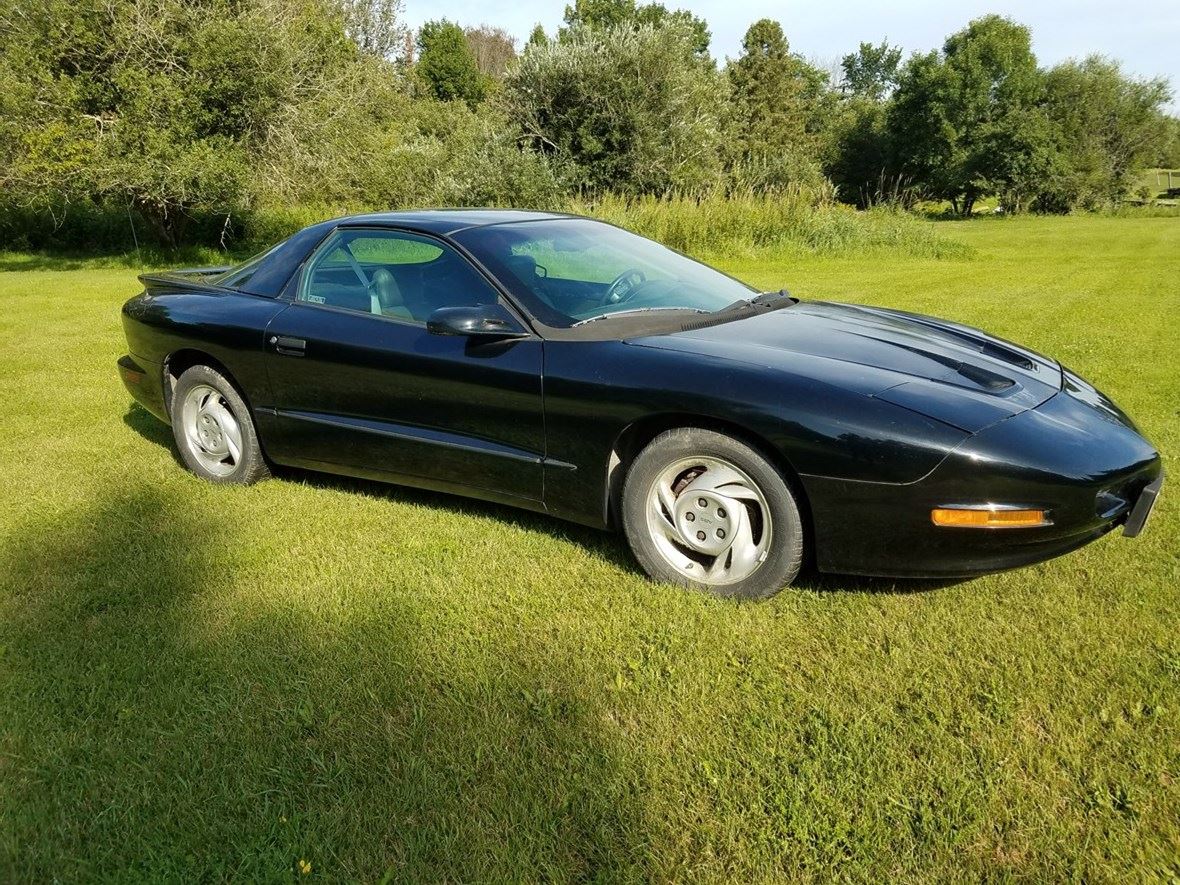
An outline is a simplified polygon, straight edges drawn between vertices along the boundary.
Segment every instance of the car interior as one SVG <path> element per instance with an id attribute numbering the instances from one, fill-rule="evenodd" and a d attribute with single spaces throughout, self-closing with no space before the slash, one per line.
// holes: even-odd
<path id="1" fill-rule="evenodd" d="M 299 299 L 306 302 L 422 323 L 438 308 L 493 303 L 499 298 L 497 292 L 464 258 L 453 251 L 426 241 L 401 240 L 419 248 L 407 250 L 381 247 L 396 246 L 399 240 L 374 237 L 343 236 L 314 263 L 300 291 Z"/>

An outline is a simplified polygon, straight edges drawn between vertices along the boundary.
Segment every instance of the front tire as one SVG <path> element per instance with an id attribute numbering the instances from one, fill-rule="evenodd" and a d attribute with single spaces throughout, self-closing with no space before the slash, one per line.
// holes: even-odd
<path id="1" fill-rule="evenodd" d="M 707 591 L 717 595 L 750 598 L 768 598 L 797 577 L 803 563 L 804 531 L 797 502 L 782 475 L 756 449 L 730 436 L 700 428 L 677 428 L 661 434 L 642 450 L 629 469 L 624 482 L 621 515 L 625 535 L 638 562 L 651 578 Z"/>
<path id="2" fill-rule="evenodd" d="M 196 365 L 183 372 L 175 384 L 170 411 L 174 436 L 182 461 L 197 476 L 215 483 L 250 484 L 270 476 L 248 407 L 239 393 L 225 377 L 209 366 Z"/>

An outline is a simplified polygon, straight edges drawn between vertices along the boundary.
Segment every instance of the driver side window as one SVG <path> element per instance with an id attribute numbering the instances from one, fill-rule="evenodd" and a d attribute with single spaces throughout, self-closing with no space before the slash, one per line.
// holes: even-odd
<path id="1" fill-rule="evenodd" d="M 367 229 L 342 229 L 333 234 L 319 249 L 306 269 L 297 296 L 298 301 L 410 322 L 424 326 L 430 314 L 440 307 L 469 306 L 498 301 L 498 293 L 464 257 L 444 243 L 427 237 L 402 231 Z"/>

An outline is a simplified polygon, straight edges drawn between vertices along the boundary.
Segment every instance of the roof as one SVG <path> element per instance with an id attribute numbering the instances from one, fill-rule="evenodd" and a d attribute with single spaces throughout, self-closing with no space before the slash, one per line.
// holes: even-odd
<path id="1" fill-rule="evenodd" d="M 395 225 L 437 234 L 450 234 L 463 229 L 497 224 L 572 217 L 564 213 L 503 209 L 461 209 L 438 209 L 399 211 L 356 215 L 332 220 L 331 225 L 352 224 Z"/>

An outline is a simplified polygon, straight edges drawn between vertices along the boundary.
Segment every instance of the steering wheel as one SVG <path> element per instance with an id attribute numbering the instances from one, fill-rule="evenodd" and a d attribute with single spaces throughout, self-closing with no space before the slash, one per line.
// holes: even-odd
<path id="1" fill-rule="evenodd" d="M 646 275 L 638 269 L 632 268 L 623 271 L 611 282 L 606 291 L 601 302 L 603 306 L 620 304 L 629 300 L 636 292 L 641 284 L 647 280 Z"/>

